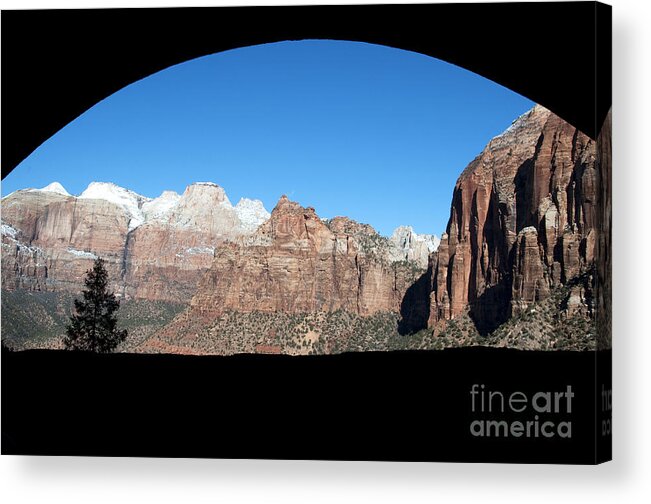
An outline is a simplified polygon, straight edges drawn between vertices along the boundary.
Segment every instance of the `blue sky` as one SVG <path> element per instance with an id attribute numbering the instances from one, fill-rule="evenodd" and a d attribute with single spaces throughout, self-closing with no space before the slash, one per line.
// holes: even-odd
<path id="1" fill-rule="evenodd" d="M 234 205 L 242 197 L 261 199 L 270 212 L 282 194 L 316 210 L 321 217 L 343 215 L 370 224 L 386 236 L 398 225 L 412 225 L 417 232 L 442 234 L 447 223 L 453 187 L 459 174 L 492 137 L 506 129 L 514 119 L 535 105 L 530 100 L 462 68 L 416 53 L 364 43 L 337 41 L 297 41 L 261 45 L 219 53 L 171 67 L 124 88 L 91 108 L 44 143 L 1 182 L 3 196 L 19 188 L 40 187 L 57 180 L 72 194 L 80 194 L 91 181 L 109 181 L 153 198 L 168 188 L 180 193 L 193 181 L 211 181 L 223 186 Z"/>

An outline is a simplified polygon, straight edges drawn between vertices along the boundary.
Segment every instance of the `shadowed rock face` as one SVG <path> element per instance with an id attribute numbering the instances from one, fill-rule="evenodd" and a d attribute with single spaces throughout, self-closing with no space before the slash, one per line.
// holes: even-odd
<path id="1" fill-rule="evenodd" d="M 549 296 L 550 290 L 589 270 L 594 264 L 597 213 L 597 176 L 595 162 L 595 142 L 541 106 L 537 106 L 514 122 L 510 128 L 490 142 L 484 150 L 461 174 L 454 189 L 450 219 L 438 250 L 429 258 L 432 269 L 429 324 L 433 326 L 455 317 L 469 308 L 471 316 L 480 332 L 488 332 L 532 303 Z M 592 299 L 588 293 L 581 299 Z"/>
<path id="2" fill-rule="evenodd" d="M 537 105 L 486 146 L 461 174 L 455 186 L 447 229 L 440 242 L 433 236 L 416 234 L 410 227 L 399 227 L 390 239 L 380 236 L 372 227 L 340 216 L 324 222 L 314 211 L 282 197 L 270 216 L 258 201 L 244 200 L 234 208 L 221 187 L 207 183 L 192 184 L 183 195 L 167 192 L 152 201 L 111 185 L 93 184 L 78 198 L 53 184 L 49 190 L 21 190 L 2 199 L 2 284 L 5 289 L 79 292 L 84 275 L 97 255 L 105 258 L 114 290 L 125 297 L 186 303 L 191 300 L 190 309 L 175 319 L 169 329 L 185 335 L 188 320 L 214 320 L 229 311 L 291 314 L 344 311 L 364 316 L 385 312 L 400 313 L 399 332 L 408 333 L 428 326 L 438 328 L 467 311 L 479 333 L 488 333 L 513 316 L 523 313 L 532 303 L 547 299 L 559 285 L 568 288 L 566 311 L 591 318 L 596 304 L 602 330 L 599 336 L 601 345 L 609 345 L 610 255 L 610 115 L 596 143 L 547 110 Z M 437 244 L 439 249 L 430 255 L 426 273 L 423 260 Z M 595 264 L 599 288 L 593 293 Z"/>
<path id="3" fill-rule="evenodd" d="M 612 161 L 611 129 L 612 127 L 611 112 L 609 111 L 597 139 L 597 155 L 598 193 L 600 200 L 598 217 L 596 256 L 598 281 L 597 286 L 597 317 L 598 337 L 597 344 L 600 349 L 611 347 L 612 337 L 612 315 L 611 311 L 612 289 L 612 259 L 611 250 L 612 232 L 611 228 L 612 218 L 612 199 L 611 195 Z"/>
<path id="4" fill-rule="evenodd" d="M 380 236 L 369 226 L 339 216 L 325 224 L 316 214 L 313 208 L 305 208 L 283 196 L 277 204 L 268 220 L 253 235 L 225 245 L 217 251 L 210 271 L 203 277 L 191 304 L 191 312 L 211 319 L 230 310 L 241 312 L 259 311 L 264 312 L 307 313 L 340 309 L 362 315 L 385 311 L 398 312 L 404 295 L 419 273 L 416 269 L 400 263 L 391 263 L 387 258 L 388 240 Z"/>

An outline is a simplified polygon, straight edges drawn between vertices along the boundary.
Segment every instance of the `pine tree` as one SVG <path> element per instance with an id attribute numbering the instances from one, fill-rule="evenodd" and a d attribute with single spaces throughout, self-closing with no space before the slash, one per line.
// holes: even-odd
<path id="1" fill-rule="evenodd" d="M 97 258 L 92 269 L 86 272 L 85 287 L 82 300 L 74 299 L 76 313 L 70 317 L 70 322 L 66 329 L 67 334 L 64 340 L 65 349 L 90 351 L 104 353 L 113 351 L 127 336 L 127 330 L 117 330 L 117 319 L 115 312 L 119 309 L 120 303 L 113 293 L 108 292 L 108 274 L 104 266 L 104 262 L 101 258 Z"/>

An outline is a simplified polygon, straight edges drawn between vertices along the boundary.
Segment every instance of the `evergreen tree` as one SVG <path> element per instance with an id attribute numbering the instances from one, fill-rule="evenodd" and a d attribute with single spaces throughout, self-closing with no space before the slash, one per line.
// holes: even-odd
<path id="1" fill-rule="evenodd" d="M 66 336 L 64 340 L 65 349 L 90 351 L 104 353 L 113 351 L 127 336 L 127 330 L 117 330 L 117 318 L 115 313 L 119 308 L 120 303 L 113 293 L 108 292 L 108 274 L 104 266 L 104 262 L 101 258 L 97 258 L 92 269 L 86 272 L 85 287 L 82 300 L 75 299 L 75 314 L 71 316 L 70 322 L 66 328 Z"/>

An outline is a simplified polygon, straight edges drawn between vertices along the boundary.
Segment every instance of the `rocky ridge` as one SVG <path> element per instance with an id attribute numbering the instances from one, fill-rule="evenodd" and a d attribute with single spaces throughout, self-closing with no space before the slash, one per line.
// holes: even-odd
<path id="1" fill-rule="evenodd" d="M 459 178 L 454 189 L 450 219 L 438 250 L 430 259 L 431 287 L 429 325 L 438 328 L 467 311 L 481 334 L 489 333 L 510 318 L 526 311 L 529 306 L 547 298 L 552 290 L 594 269 L 597 201 L 595 159 L 595 142 L 543 107 L 536 107 L 517 119 L 510 128 L 490 142 L 480 155 L 471 162 Z M 592 282 L 576 284 L 572 293 L 572 308 L 592 317 L 594 308 Z"/>
<path id="2" fill-rule="evenodd" d="M 166 190 L 158 198 L 150 199 L 110 183 L 93 182 L 78 197 L 72 196 L 57 182 L 43 188 L 17 191 L 2 199 L 2 282 L 4 290 L 19 288 L 36 291 L 59 291 L 78 292 L 82 285 L 83 275 L 97 256 L 105 259 L 114 290 L 124 297 L 165 301 L 186 302 L 191 298 L 201 275 L 210 267 L 215 247 L 224 242 L 250 233 L 269 216 L 261 202 L 248 200 L 233 207 L 222 188 L 213 183 L 199 183 L 188 186 L 182 195 Z"/>
<path id="3" fill-rule="evenodd" d="M 60 291 L 77 292 L 82 288 L 83 275 L 97 256 L 105 259 L 114 291 L 126 299 L 142 299 L 187 303 L 193 296 L 203 276 L 211 267 L 216 251 L 227 243 L 239 242 L 248 246 L 268 239 L 264 234 L 256 234 L 256 229 L 269 220 L 270 215 L 261 201 L 243 198 L 233 207 L 223 188 L 211 182 L 201 182 L 189 185 L 182 195 L 166 190 L 157 198 L 148 198 L 111 183 L 93 182 L 77 197 L 71 195 L 57 182 L 43 188 L 16 191 L 2 199 L 2 284 L 4 289 L 19 289 L 54 292 Z M 388 262 L 409 261 L 425 268 L 429 252 L 435 244 L 436 237 L 415 234 L 410 228 L 399 228 L 391 239 L 380 237 L 370 226 L 358 225 L 359 229 L 370 229 L 364 236 L 377 242 L 376 253 L 384 256 Z M 336 218 L 330 221 L 335 228 L 343 218 Z"/>
<path id="4" fill-rule="evenodd" d="M 260 202 L 243 199 L 234 208 L 222 188 L 208 182 L 190 185 L 182 195 L 167 191 L 153 201 L 116 186 L 93 186 L 76 198 L 54 183 L 41 190 L 18 191 L 2 199 L 3 288 L 37 291 L 77 290 L 84 271 L 97 254 L 109 260 L 109 269 L 119 280 L 114 287 L 126 298 L 190 304 L 184 312 L 166 307 L 166 313 L 178 313 L 170 323 L 155 333 L 144 334 L 132 351 L 190 353 L 318 353 L 416 348 L 420 349 L 483 344 L 528 349 L 592 349 L 595 342 L 595 312 L 603 328 L 610 324 L 610 122 L 595 142 L 541 106 L 536 106 L 495 137 L 461 174 L 454 189 L 449 222 L 440 242 L 436 236 L 416 234 L 409 226 L 398 227 L 391 237 L 382 237 L 370 226 L 343 217 L 321 220 L 314 210 L 282 197 L 269 215 Z M 603 329 L 598 338 L 609 346 L 609 332 Z"/>
<path id="5" fill-rule="evenodd" d="M 398 312 L 405 293 L 421 270 L 415 262 L 410 264 L 393 261 L 385 248 L 389 242 L 371 227 L 340 216 L 324 223 L 312 207 L 305 208 L 283 195 L 268 220 L 259 227 L 253 235 L 226 243 L 217 249 L 210 269 L 200 280 L 197 291 L 191 302 L 189 317 L 215 318 L 231 310 L 243 313 L 250 311 L 296 313 L 343 310 L 363 316 L 383 311 Z"/>
<path id="6" fill-rule="evenodd" d="M 161 351 L 211 353 L 266 352 L 298 353 L 363 349 L 363 342 L 346 328 L 345 320 L 364 331 L 366 338 L 378 338 L 378 344 L 399 346 L 399 318 L 406 324 L 416 325 L 424 320 L 412 321 L 412 313 L 403 309 L 427 298 L 426 282 L 418 281 L 427 271 L 416 262 L 397 256 L 390 239 L 381 236 L 370 226 L 341 217 L 323 221 L 310 206 L 306 208 L 284 196 L 279 200 L 270 217 L 253 235 L 225 244 L 217 250 L 211 268 L 202 278 L 188 310 L 180 315 L 158 334 L 143 344 L 141 351 Z M 339 341 L 333 334 L 338 326 L 344 339 Z M 369 333 L 373 328 L 379 332 L 375 337 Z M 250 333 L 254 326 L 261 334 Z M 408 237 L 414 232 L 406 229 Z"/>

